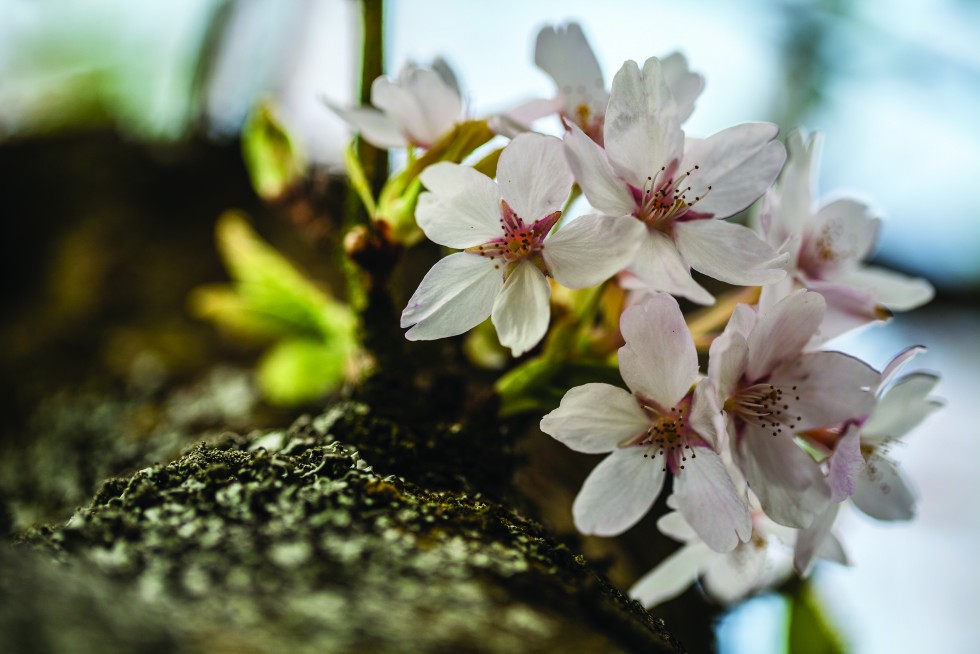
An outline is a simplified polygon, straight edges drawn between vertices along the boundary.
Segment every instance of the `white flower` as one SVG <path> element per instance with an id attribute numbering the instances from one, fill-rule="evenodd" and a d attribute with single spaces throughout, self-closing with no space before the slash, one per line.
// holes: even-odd
<path id="1" fill-rule="evenodd" d="M 540 429 L 578 452 L 611 453 L 590 473 L 572 507 L 576 527 L 585 534 L 616 535 L 633 526 L 650 508 L 662 489 L 667 469 L 674 476 L 672 500 L 701 537 L 713 550 L 728 551 L 750 535 L 749 512 L 727 471 L 708 430 L 702 430 L 702 425 L 711 421 L 712 405 L 702 398 L 703 386 L 692 389 L 699 377 L 697 353 L 676 300 L 665 294 L 658 294 L 622 313 L 621 329 L 626 344 L 619 351 L 619 368 L 630 391 L 597 382 L 568 390 L 559 407 L 543 418 Z"/>
<path id="2" fill-rule="evenodd" d="M 359 131 L 365 140 L 379 148 L 403 147 L 409 145 L 427 148 L 433 145 L 455 125 L 464 120 L 462 99 L 452 71 L 443 60 L 437 59 L 431 68 L 424 68 L 411 63 L 406 64 L 394 80 L 383 76 L 374 80 L 371 90 L 371 101 L 375 108 L 343 108 L 327 102 L 328 107 Z"/>
<path id="3" fill-rule="evenodd" d="M 728 605 L 758 591 L 774 587 L 786 579 L 792 573 L 791 548 L 797 531 L 775 523 L 760 510 L 757 500 L 750 495 L 752 529 L 750 538 L 732 550 L 724 553 L 714 551 L 705 545 L 679 512 L 669 513 L 658 520 L 657 526 L 661 532 L 679 541 L 684 542 L 683 546 L 638 580 L 627 593 L 648 608 L 676 597 L 700 577 L 707 593 L 718 601 Z M 844 553 L 836 539 L 828 538 L 818 553 L 818 557 L 845 563 Z"/>
<path id="4" fill-rule="evenodd" d="M 778 128 L 771 124 L 745 124 L 732 127 L 706 139 L 685 138 L 676 101 L 668 88 L 660 60 L 650 58 L 641 70 L 634 61 L 626 62 L 614 79 L 604 123 L 604 149 L 573 124 L 565 139 L 566 153 L 577 182 L 593 207 L 610 216 L 630 215 L 647 227 L 643 241 L 629 270 L 650 287 L 705 304 L 713 303 L 713 297 L 691 277 L 691 267 L 715 279 L 738 285 L 762 285 L 782 280 L 787 256 L 779 254 L 749 228 L 719 220 L 746 208 L 772 184 L 786 156 L 782 144 L 773 140 Z"/>
<path id="5" fill-rule="evenodd" d="M 864 420 L 871 412 L 880 374 L 861 361 L 838 352 L 803 352 L 805 346 L 821 322 L 826 304 L 819 294 L 800 290 L 792 294 L 761 315 L 745 305 L 738 305 L 722 335 L 712 343 L 709 354 L 709 376 L 718 395 L 717 404 L 724 410 L 717 428 L 730 434 L 733 457 L 768 516 L 779 523 L 796 528 L 806 528 L 830 506 L 832 491 L 818 463 L 794 441 L 795 434 L 826 426 Z"/>
<path id="6" fill-rule="evenodd" d="M 430 240 L 445 246 L 464 250 L 442 259 L 426 275 L 401 315 L 401 327 L 411 327 L 405 336 L 410 340 L 428 340 L 463 334 L 490 316 L 501 343 L 518 356 L 536 345 L 545 334 L 550 319 L 548 276 L 570 288 L 585 288 L 599 283 L 621 270 L 634 255 L 640 230 L 633 220 L 592 215 L 571 220 L 551 235 L 573 182 L 558 139 L 530 133 L 515 138 L 501 153 L 497 171 L 497 183 L 470 167 L 442 162 L 425 169 L 419 178 L 430 191 L 421 195 L 416 213 L 419 226 Z"/>
<path id="7" fill-rule="evenodd" d="M 526 130 L 533 121 L 557 112 L 567 124 L 575 124 L 591 138 L 601 145 L 603 141 L 603 128 L 609 95 L 599 63 L 580 26 L 575 22 L 562 26 L 545 26 L 536 37 L 534 63 L 552 78 L 559 92 L 553 99 L 531 101 L 508 112 L 503 118 L 517 124 L 519 130 Z M 683 54 L 675 52 L 661 60 L 664 76 L 677 104 L 679 121 L 684 122 L 693 111 L 695 102 L 704 87 L 704 77 L 691 71 Z"/>
<path id="8" fill-rule="evenodd" d="M 818 206 L 812 196 L 815 190 L 820 141 L 816 134 L 805 141 L 803 133 L 794 130 L 787 139 L 788 160 L 778 182 L 767 194 L 763 210 L 760 215 L 760 228 L 770 244 L 789 254 L 789 275 L 783 282 L 764 288 L 759 305 L 766 308 L 797 288 L 806 288 L 821 293 L 827 301 L 827 311 L 817 341 L 830 339 L 860 325 L 890 317 L 889 311 L 906 311 L 922 305 L 933 297 L 933 288 L 926 280 L 863 264 L 873 251 L 881 221 L 873 216 L 869 206 L 852 199 L 840 199 Z"/>

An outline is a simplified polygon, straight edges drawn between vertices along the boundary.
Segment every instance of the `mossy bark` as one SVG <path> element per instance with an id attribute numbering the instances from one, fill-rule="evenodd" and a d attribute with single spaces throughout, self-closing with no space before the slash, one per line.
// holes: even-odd
<path id="1" fill-rule="evenodd" d="M 427 435 L 378 415 L 367 403 L 345 402 L 314 418 L 302 417 L 288 430 L 224 436 L 211 444 L 201 444 L 174 461 L 106 482 L 88 507 L 78 510 L 66 524 L 32 529 L 21 536 L 19 552 L 3 551 L 4 569 L 17 569 L 0 583 L 0 651 L 185 651 L 189 652 L 372 651 L 412 652 L 683 651 L 665 628 L 593 570 L 588 563 L 539 524 L 506 505 L 507 483 L 492 473 L 475 484 L 450 463 L 471 441 L 458 423 L 432 428 Z M 26 552 L 27 546 L 53 556 L 59 563 Z M 499 458 L 485 461 L 490 469 L 508 455 L 503 447 Z"/>

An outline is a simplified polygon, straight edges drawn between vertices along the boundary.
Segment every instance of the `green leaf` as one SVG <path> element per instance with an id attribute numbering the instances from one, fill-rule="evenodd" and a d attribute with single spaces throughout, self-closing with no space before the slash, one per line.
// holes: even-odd
<path id="1" fill-rule="evenodd" d="M 286 339 L 279 342 L 266 352 L 259 364 L 257 377 L 260 388 L 269 401 L 282 406 L 293 406 L 318 400 L 341 385 L 345 378 L 345 367 L 348 360 L 349 351 L 335 343 L 331 344 L 307 339 Z"/>
<path id="2" fill-rule="evenodd" d="M 219 251 L 235 283 L 235 293 L 239 299 L 235 304 L 220 296 L 215 300 L 214 292 L 210 290 L 210 316 L 228 325 L 230 320 L 246 331 L 255 329 L 275 335 L 303 336 L 327 340 L 342 338 L 349 340 L 354 326 L 354 319 L 349 309 L 326 295 L 317 288 L 285 258 L 256 234 L 242 214 L 235 212 L 227 212 L 219 218 L 216 234 Z"/>
<path id="3" fill-rule="evenodd" d="M 574 361 L 563 360 L 551 355 L 544 354 L 524 362 L 499 378 L 494 387 L 501 398 L 501 415 L 506 416 L 528 411 L 549 411 L 557 407 L 565 393 L 572 387 L 592 382 L 603 382 L 621 386 L 621 381 L 617 367 L 602 362 L 592 361 Z"/>
<path id="4" fill-rule="evenodd" d="M 816 596 L 809 581 L 800 584 L 790 598 L 788 639 L 788 651 L 794 654 L 845 654 L 847 649 L 840 635 L 831 625 Z"/>
<path id="5" fill-rule="evenodd" d="M 267 103 L 261 103 L 250 114 L 244 126 L 242 136 L 242 148 L 243 156 L 253 187 L 258 195 L 265 200 L 275 200 L 281 197 L 302 178 L 305 168 L 305 161 L 297 145 L 291 136 L 275 117 L 271 105 Z"/>

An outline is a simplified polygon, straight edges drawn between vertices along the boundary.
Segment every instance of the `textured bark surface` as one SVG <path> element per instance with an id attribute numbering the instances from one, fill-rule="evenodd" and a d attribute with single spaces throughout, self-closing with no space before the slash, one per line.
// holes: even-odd
<path id="1" fill-rule="evenodd" d="M 191 652 L 364 651 L 528 651 L 683 651 L 657 620 L 614 588 L 585 561 L 532 520 L 483 492 L 445 463 L 470 446 L 465 430 L 454 424 L 422 436 L 375 414 L 366 404 L 347 401 L 314 418 L 300 418 L 289 430 L 222 436 L 211 444 L 200 444 L 170 464 L 151 466 L 129 477 L 108 480 L 88 507 L 78 510 L 65 525 L 32 529 L 20 538 L 20 548 L 2 553 L 5 574 L 0 582 L 0 651 L 74 652 L 183 651 Z M 419 484 L 391 472 L 420 470 L 423 459 L 432 461 Z M 427 456 L 442 453 L 442 463 Z"/>

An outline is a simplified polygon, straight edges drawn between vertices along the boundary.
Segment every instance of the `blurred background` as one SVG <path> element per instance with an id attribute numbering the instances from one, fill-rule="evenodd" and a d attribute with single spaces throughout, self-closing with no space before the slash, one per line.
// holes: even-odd
<path id="1" fill-rule="evenodd" d="M 182 443 L 180 435 L 211 428 L 278 423 L 284 415 L 261 405 L 246 371 L 255 356 L 187 315 L 187 294 L 197 285 L 225 278 L 211 234 L 218 214 L 232 206 L 251 213 L 258 229 L 312 275 L 328 275 L 322 256 L 330 234 L 293 205 L 286 220 L 255 197 L 242 162 L 238 135 L 256 102 L 268 100 L 315 168 L 312 182 L 325 199 L 336 193 L 348 132 L 322 101 L 353 103 L 360 34 L 353 0 L 229 1 L 214 0 L 74 1 L 0 0 L 0 344 L 5 448 L 32 448 L 39 434 L 90 449 L 92 440 L 139 432 L 145 440 L 126 450 L 131 461 Z M 838 531 L 854 567 L 820 567 L 814 576 L 824 604 L 854 652 L 973 651 L 980 640 L 974 601 L 980 585 L 980 491 L 977 389 L 980 384 L 980 129 L 980 5 L 969 0 L 700 1 L 692 3 L 482 0 L 388 0 L 386 29 L 388 70 L 394 74 L 408 59 L 424 63 L 441 54 L 456 70 L 471 114 L 478 117 L 554 91 L 550 79 L 532 65 L 533 38 L 542 25 L 581 22 L 609 81 L 624 61 L 681 50 L 708 82 L 686 129 L 702 137 L 735 123 L 762 119 L 825 133 L 821 195 L 852 194 L 871 201 L 885 219 L 876 260 L 895 269 L 929 278 L 937 287 L 937 299 L 924 308 L 842 339 L 835 345 L 880 367 L 901 348 L 921 343 L 930 349 L 913 365 L 940 372 L 945 409 L 927 420 L 902 448 L 891 451 L 920 492 L 919 515 L 912 523 L 887 525 L 845 513 Z M 756 598 L 724 618 L 719 628 L 725 652 L 780 652 L 786 607 L 777 596 Z M 5 469 L 5 491 L 49 493 L 51 510 L 84 500 L 84 489 L 126 461 L 100 462 L 96 455 L 74 479 L 40 490 Z M 46 516 L 23 509 L 3 518 L 10 526 Z"/>

